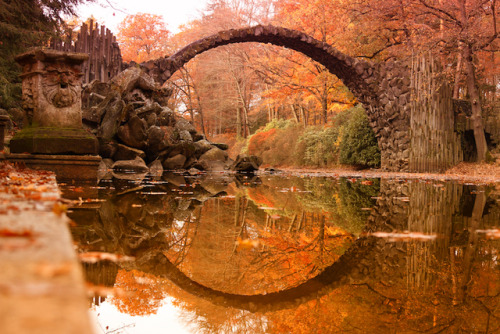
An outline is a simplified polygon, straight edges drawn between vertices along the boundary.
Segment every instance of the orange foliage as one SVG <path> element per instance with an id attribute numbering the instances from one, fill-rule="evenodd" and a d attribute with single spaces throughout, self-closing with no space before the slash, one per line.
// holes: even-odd
<path id="1" fill-rule="evenodd" d="M 269 129 L 271 130 L 255 133 L 250 139 L 248 146 L 248 150 L 249 154 L 259 155 L 257 153 L 262 152 L 269 149 L 270 147 L 269 142 L 273 139 L 275 134 L 276 134 L 276 128 Z"/>
<path id="2" fill-rule="evenodd" d="M 120 312 L 129 314 L 133 316 L 139 316 L 151 314 L 155 314 L 160 306 L 164 296 L 164 292 L 162 288 L 162 282 L 156 276 L 135 270 L 128 271 L 124 270 L 119 270 L 116 279 L 115 288 L 120 289 L 125 292 L 130 292 L 121 294 L 112 298 L 112 302 Z"/>
<path id="3" fill-rule="evenodd" d="M 167 30 L 162 16 L 150 14 L 139 13 L 135 15 L 129 15 L 120 23 L 117 37 L 119 42 L 123 60 L 128 62 L 130 61 L 141 62 L 166 56 L 168 48 L 168 41 L 171 33 Z"/>
<path id="4" fill-rule="evenodd" d="M 249 188 L 247 191 L 248 197 L 253 201 L 260 206 L 265 207 L 272 207 L 273 209 L 277 205 L 258 188 Z"/>

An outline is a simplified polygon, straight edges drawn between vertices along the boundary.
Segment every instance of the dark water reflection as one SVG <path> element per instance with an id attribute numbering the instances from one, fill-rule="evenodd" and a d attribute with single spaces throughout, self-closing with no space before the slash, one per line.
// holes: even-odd
<path id="1" fill-rule="evenodd" d="M 83 263 L 86 278 L 102 295 L 91 300 L 103 332 L 142 333 L 165 333 L 174 322 L 180 323 L 184 332 L 224 333 L 500 333 L 500 278 L 498 229 L 500 220 L 500 187 L 468 185 L 417 180 L 381 180 L 283 177 L 268 175 L 257 177 L 165 174 L 161 180 L 136 182 L 115 179 L 95 187 L 65 187 L 65 196 L 78 199 L 68 213 L 75 222 L 72 232 L 79 252 L 104 252 L 135 257 L 135 261 Z M 117 314 L 132 315 L 120 323 Z M 106 314 L 111 306 L 115 309 L 113 315 Z"/>

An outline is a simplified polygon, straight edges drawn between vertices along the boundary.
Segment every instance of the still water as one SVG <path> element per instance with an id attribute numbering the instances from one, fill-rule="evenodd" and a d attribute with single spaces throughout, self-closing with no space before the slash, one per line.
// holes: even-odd
<path id="1" fill-rule="evenodd" d="M 500 186 L 463 184 L 414 179 L 404 180 L 319 177 L 287 177 L 276 175 L 242 176 L 226 175 L 187 175 L 167 173 L 160 178 L 139 181 L 116 179 L 101 182 L 98 187 L 64 186 L 64 193 L 73 203 L 68 214 L 74 221 L 72 231 L 92 297 L 88 302 L 99 333 L 500 333 L 500 231 Z"/>

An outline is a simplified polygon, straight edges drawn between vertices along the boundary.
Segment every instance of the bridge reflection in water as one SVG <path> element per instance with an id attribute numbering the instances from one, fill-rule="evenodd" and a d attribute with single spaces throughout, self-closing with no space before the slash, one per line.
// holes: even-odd
<path id="1" fill-rule="evenodd" d="M 167 173 L 162 180 L 138 183 L 116 179 L 84 196 L 99 197 L 102 201 L 80 202 L 71 209 L 70 216 L 76 223 L 73 233 L 80 252 L 100 251 L 132 256 L 136 261 L 84 263 L 84 270 L 91 285 L 112 287 L 111 295 L 93 298 L 94 306 L 104 301 L 131 315 L 144 316 L 156 312 L 166 297 L 174 300 L 184 322 L 201 332 L 308 333 L 319 330 L 329 333 L 410 333 L 423 331 L 433 333 L 483 332 L 494 333 L 500 330 L 499 311 L 500 281 L 498 226 L 500 221 L 499 188 L 420 180 L 376 180 L 321 178 L 289 178 L 266 175 L 250 178 L 204 176 L 200 178 Z"/>

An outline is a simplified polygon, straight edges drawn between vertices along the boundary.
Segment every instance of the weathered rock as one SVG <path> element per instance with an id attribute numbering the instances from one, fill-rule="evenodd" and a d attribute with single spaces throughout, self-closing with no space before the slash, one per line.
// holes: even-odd
<path id="1" fill-rule="evenodd" d="M 135 109 L 134 113 L 141 118 L 146 118 L 151 114 L 158 114 L 163 110 L 161 106 L 157 103 L 155 102 L 147 101 L 145 105 L 137 109 Z"/>
<path id="2" fill-rule="evenodd" d="M 202 140 L 206 140 L 206 138 L 204 134 L 196 133 L 192 135 L 193 141 L 196 142 Z"/>
<path id="3" fill-rule="evenodd" d="M 134 67 L 130 67 L 120 73 L 111 80 L 112 84 L 114 84 L 123 96 L 134 89 L 137 88 L 148 91 L 153 91 L 159 88 L 157 83 L 149 76 L 138 68 Z"/>
<path id="4" fill-rule="evenodd" d="M 174 126 L 175 122 L 174 114 L 172 110 L 166 107 L 163 107 L 162 111 L 158 114 L 158 124 L 161 126 Z"/>
<path id="5" fill-rule="evenodd" d="M 175 170 L 183 168 L 184 164 L 187 160 L 185 156 L 181 154 L 178 154 L 174 156 L 166 159 L 162 162 L 162 164 L 165 170 Z"/>
<path id="6" fill-rule="evenodd" d="M 161 128 L 157 126 L 152 126 L 148 129 L 147 136 L 147 143 L 148 151 L 150 155 L 158 155 L 158 153 L 166 149 L 171 143 L 170 139 L 166 132 Z"/>
<path id="7" fill-rule="evenodd" d="M 178 154 L 181 154 L 188 158 L 189 158 L 195 155 L 195 148 L 194 143 L 185 141 L 183 141 L 176 144 L 170 145 L 169 150 L 168 157 L 172 157 Z"/>
<path id="8" fill-rule="evenodd" d="M 106 99 L 106 97 L 110 95 L 111 91 L 110 85 L 104 82 L 98 80 L 94 80 L 86 85 L 84 87 L 82 91 L 82 109 L 85 114 L 85 110 L 89 109 L 96 106 Z"/>
<path id="9" fill-rule="evenodd" d="M 167 171 L 163 173 L 162 178 L 164 180 L 178 187 L 183 184 L 186 184 L 186 179 L 181 175 L 168 171 Z"/>
<path id="10" fill-rule="evenodd" d="M 232 165 L 230 169 L 237 172 L 253 172 L 259 169 L 259 168 L 262 163 L 262 159 L 261 158 L 254 155 L 238 155 L 235 161 Z"/>
<path id="11" fill-rule="evenodd" d="M 192 142 L 193 142 L 192 136 L 191 135 L 188 131 L 184 130 L 182 130 L 178 132 L 178 136 L 179 140 L 183 141 Z"/>
<path id="12" fill-rule="evenodd" d="M 108 180 L 112 178 L 112 174 L 111 165 L 108 164 L 110 160 L 112 164 L 113 162 L 113 161 L 109 159 L 102 159 L 100 163 L 99 164 L 97 172 L 97 178 L 98 182 L 101 180 Z"/>
<path id="13" fill-rule="evenodd" d="M 111 140 L 104 139 L 102 138 L 98 138 L 99 144 L 99 155 L 103 158 L 112 158 L 115 153 L 116 153 L 117 147 L 117 143 Z"/>
<path id="14" fill-rule="evenodd" d="M 175 125 L 175 129 L 179 132 L 183 131 L 184 130 L 189 132 L 190 133 L 196 133 L 196 130 L 194 126 L 188 121 L 183 118 L 179 118 L 178 120 L 177 118 Z"/>
<path id="15" fill-rule="evenodd" d="M 128 172 L 143 173 L 148 172 L 148 168 L 145 163 L 143 159 L 142 159 L 138 157 L 133 160 L 123 160 L 117 161 L 112 165 L 112 169 L 116 172 Z"/>
<path id="16" fill-rule="evenodd" d="M 202 180 L 200 184 L 202 188 L 206 190 L 208 192 L 213 196 L 223 192 L 227 189 L 228 183 L 228 182 L 223 179 L 211 179 L 207 178 L 203 180 Z"/>
<path id="17" fill-rule="evenodd" d="M 212 145 L 222 150 L 228 150 L 229 146 L 227 144 L 223 143 L 212 143 Z"/>
<path id="18" fill-rule="evenodd" d="M 146 156 L 145 152 L 141 150 L 137 149 L 121 144 L 117 144 L 117 148 L 115 153 L 112 157 L 114 161 L 123 160 L 133 160 L 138 157 L 142 158 L 143 160 Z"/>
<path id="19" fill-rule="evenodd" d="M 206 141 L 208 140 L 203 140 L 205 139 L 197 141 L 193 144 L 195 148 L 195 154 L 196 158 L 198 158 L 206 152 L 213 148 L 213 147 L 210 142 Z"/>
<path id="20" fill-rule="evenodd" d="M 147 126 L 149 127 L 154 126 L 156 125 L 158 120 L 158 116 L 154 113 L 150 113 L 146 118 Z"/>
<path id="21" fill-rule="evenodd" d="M 126 125 L 119 127 L 117 134 L 119 139 L 125 144 L 132 147 L 140 149 L 146 146 L 147 133 L 146 132 L 147 125 L 145 121 L 141 119 L 137 116 L 133 116 Z"/>
<path id="22" fill-rule="evenodd" d="M 162 164 L 160 160 L 154 160 L 149 166 L 149 173 L 154 177 L 161 177 L 163 173 L 164 170 Z"/>
<path id="23" fill-rule="evenodd" d="M 227 152 L 223 151 L 218 148 L 214 147 L 202 155 L 197 161 L 201 164 L 205 164 L 206 166 L 205 170 L 223 170 L 225 167 L 226 161 L 228 157 Z M 198 168 L 195 164 L 193 167 Z"/>
<path id="24" fill-rule="evenodd" d="M 123 113 L 125 104 L 117 93 L 113 93 L 113 94 L 107 97 L 106 100 L 101 103 L 97 108 L 102 110 L 103 119 L 98 129 L 98 133 L 97 134 L 99 138 L 112 139 L 116 134 L 123 118 L 124 117 Z"/>

